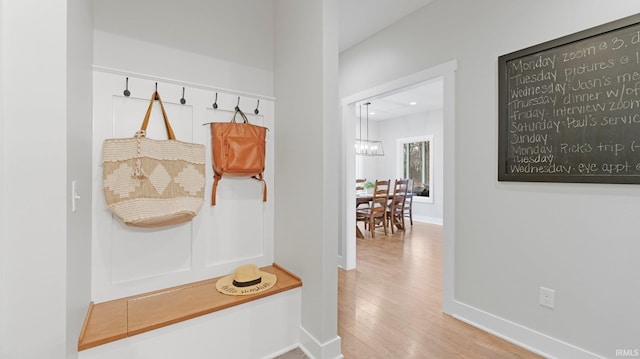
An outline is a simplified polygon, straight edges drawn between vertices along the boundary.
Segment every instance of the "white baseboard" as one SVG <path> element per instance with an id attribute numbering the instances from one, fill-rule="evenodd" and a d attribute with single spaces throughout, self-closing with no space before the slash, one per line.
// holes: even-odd
<path id="1" fill-rule="evenodd" d="M 455 318 L 530 351 L 540 355 L 546 358 L 555 359 L 571 358 L 574 359 L 605 359 L 604 357 L 573 345 L 559 340 L 529 328 L 457 301 L 454 301 L 453 310 L 451 315 Z"/>
<path id="2" fill-rule="evenodd" d="M 320 343 L 318 340 L 302 327 L 300 327 L 299 342 L 300 340 L 300 349 L 311 359 L 342 359 L 344 358 L 341 352 L 341 338 L 338 336 L 324 343 Z"/>
<path id="3" fill-rule="evenodd" d="M 415 216 L 414 215 L 413 220 L 418 222 L 434 224 L 439 225 L 443 225 L 443 218 L 430 217 L 422 216 Z"/>

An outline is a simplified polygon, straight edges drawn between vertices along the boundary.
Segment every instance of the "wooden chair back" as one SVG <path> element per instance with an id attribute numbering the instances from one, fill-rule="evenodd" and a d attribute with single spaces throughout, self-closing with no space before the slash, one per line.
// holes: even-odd
<path id="1" fill-rule="evenodd" d="M 405 200 L 404 211 L 404 217 L 408 217 L 410 220 L 410 224 L 413 225 L 412 214 L 412 202 L 414 194 L 413 188 L 414 186 L 414 180 L 412 179 L 408 179 L 407 186 L 407 191 Z"/>
<path id="2" fill-rule="evenodd" d="M 374 187 L 373 196 L 371 203 L 372 212 L 380 212 L 384 213 L 386 209 L 389 196 L 389 190 L 390 180 L 376 180 Z"/>
<path id="3" fill-rule="evenodd" d="M 386 212 L 389 195 L 389 186 L 390 180 L 376 180 L 370 204 L 368 208 L 360 209 L 356 209 L 356 220 L 361 221 L 365 223 L 365 228 L 369 230 L 372 238 L 375 237 L 375 228 L 383 227 L 385 235 L 387 235 L 387 221 Z"/>
<path id="4" fill-rule="evenodd" d="M 390 226 L 393 234 L 396 228 L 404 230 L 404 210 L 407 192 L 408 180 L 404 179 L 396 179 L 394 183 L 394 189 L 392 197 L 387 211 L 387 215 Z"/>

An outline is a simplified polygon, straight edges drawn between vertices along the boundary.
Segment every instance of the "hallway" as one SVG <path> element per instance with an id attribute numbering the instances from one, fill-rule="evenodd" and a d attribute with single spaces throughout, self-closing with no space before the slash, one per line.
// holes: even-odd
<path id="1" fill-rule="evenodd" d="M 442 304 L 442 226 L 415 222 L 406 234 L 400 231 L 386 237 L 382 233 L 371 239 L 368 234 L 357 242 L 357 269 L 350 271 L 339 269 L 338 333 L 342 340 L 342 353 L 346 359 L 403 358 L 485 358 L 489 359 L 504 358 L 540 358 L 534 354 L 446 315 L 441 312 Z"/>

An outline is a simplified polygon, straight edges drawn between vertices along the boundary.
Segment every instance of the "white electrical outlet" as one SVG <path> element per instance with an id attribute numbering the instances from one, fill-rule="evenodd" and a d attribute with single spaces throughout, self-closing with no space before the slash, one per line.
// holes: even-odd
<path id="1" fill-rule="evenodd" d="M 539 304 L 553 309 L 555 306 L 555 290 L 543 287 L 540 287 L 539 298 Z"/>

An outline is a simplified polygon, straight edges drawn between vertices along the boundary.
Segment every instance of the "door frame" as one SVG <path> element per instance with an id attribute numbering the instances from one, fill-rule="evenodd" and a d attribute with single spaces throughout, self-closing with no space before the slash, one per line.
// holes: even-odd
<path id="1" fill-rule="evenodd" d="M 341 232 L 339 247 L 338 266 L 346 270 L 356 269 L 355 212 L 352 207 L 355 202 L 355 187 L 351 184 L 355 183 L 355 158 L 353 151 L 356 133 L 353 124 L 356 119 L 354 107 L 357 102 L 397 90 L 439 77 L 443 77 L 443 129 L 444 153 L 443 174 L 444 178 L 443 191 L 444 196 L 443 211 L 443 312 L 452 314 L 454 299 L 455 277 L 454 273 L 455 247 L 455 102 L 455 73 L 457 69 L 457 60 L 447 62 L 371 88 L 355 94 L 342 98 L 341 102 L 342 114 L 342 169 L 344 179 L 342 183 L 343 214 L 341 218 Z"/>

